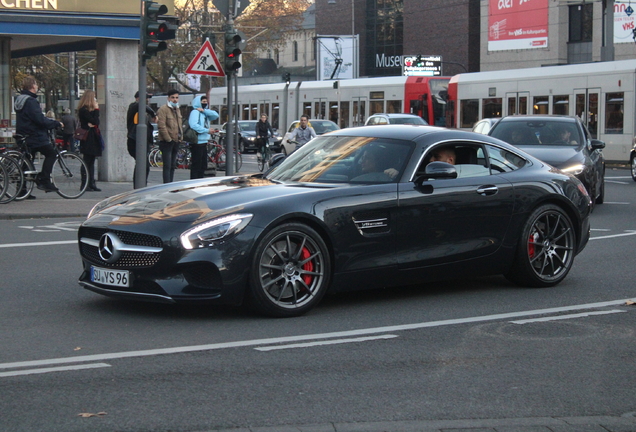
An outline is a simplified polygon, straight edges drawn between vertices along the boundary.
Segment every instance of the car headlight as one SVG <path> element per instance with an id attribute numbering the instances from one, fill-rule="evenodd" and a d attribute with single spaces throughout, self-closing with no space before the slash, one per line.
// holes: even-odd
<path id="1" fill-rule="evenodd" d="M 562 168 L 562 171 L 575 175 L 579 175 L 580 174 L 584 171 L 585 167 L 585 165 L 581 164 L 577 164 L 564 168 Z"/>
<path id="2" fill-rule="evenodd" d="M 256 137 L 250 136 L 246 137 L 246 139 L 250 141 L 255 141 Z"/>
<path id="3" fill-rule="evenodd" d="M 182 246 L 186 249 L 194 249 L 208 247 L 219 241 L 239 232 L 248 225 L 253 216 L 252 214 L 235 214 L 208 221 L 188 230 L 181 234 L 180 239 Z"/>

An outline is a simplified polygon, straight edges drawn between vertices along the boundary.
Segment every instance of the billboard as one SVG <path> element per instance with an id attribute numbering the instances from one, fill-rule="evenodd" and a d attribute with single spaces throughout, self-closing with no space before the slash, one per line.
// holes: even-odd
<path id="1" fill-rule="evenodd" d="M 402 64 L 404 76 L 441 76 L 442 72 L 442 56 L 423 56 L 419 55 L 417 56 L 403 56 Z"/>
<path id="2" fill-rule="evenodd" d="M 635 22 L 636 18 L 636 14 L 634 9 L 630 3 L 616 2 L 614 5 L 614 43 L 634 43 L 634 31 L 636 28 Z"/>
<path id="3" fill-rule="evenodd" d="M 317 48 L 317 80 L 334 80 L 358 78 L 359 75 L 358 35 L 344 35 L 342 36 L 317 36 L 316 40 Z"/>
<path id="4" fill-rule="evenodd" d="M 488 51 L 495 51 L 529 49 L 544 48 L 548 47 L 548 0 L 489 0 Z"/>

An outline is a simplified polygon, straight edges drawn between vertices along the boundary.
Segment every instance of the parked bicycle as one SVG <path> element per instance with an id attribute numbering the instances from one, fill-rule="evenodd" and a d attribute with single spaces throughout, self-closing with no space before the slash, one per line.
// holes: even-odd
<path id="1" fill-rule="evenodd" d="M 56 144 L 54 135 L 50 133 L 50 138 L 56 153 L 56 160 L 53 166 L 51 176 L 51 180 L 54 186 L 58 189 L 57 193 L 64 198 L 73 199 L 80 197 L 85 192 L 88 185 L 87 178 L 88 169 L 82 158 L 75 153 L 60 149 Z M 22 200 L 27 198 L 32 192 L 36 184 L 39 171 L 34 166 L 32 153 L 26 143 L 26 135 L 15 134 L 14 137 L 18 149 L 6 151 L 4 154 L 14 159 L 21 168 L 24 178 L 24 183 L 19 194 L 14 198 L 17 200 Z"/>
<path id="2" fill-rule="evenodd" d="M 0 180 L 0 185 L 2 189 L 0 192 L 0 204 L 5 204 L 16 199 L 22 188 L 24 181 L 24 176 L 19 164 L 15 159 L 6 154 L 8 150 L 5 146 L 0 149 L 0 175 L 2 176 L 2 180 Z"/>
<path id="3" fill-rule="evenodd" d="M 218 170 L 225 171 L 226 167 L 226 160 L 227 156 L 224 146 L 215 141 L 213 141 L 208 144 L 208 155 L 209 161 L 214 163 Z M 235 171 L 237 174 L 242 166 L 242 154 L 234 148 L 234 163 Z"/>

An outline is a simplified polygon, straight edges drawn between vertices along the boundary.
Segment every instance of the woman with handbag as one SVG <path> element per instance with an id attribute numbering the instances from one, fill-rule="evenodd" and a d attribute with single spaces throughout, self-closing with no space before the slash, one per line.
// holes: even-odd
<path id="1" fill-rule="evenodd" d="M 80 140 L 80 151 L 88 168 L 87 179 L 88 182 L 87 191 L 101 191 L 96 185 L 94 176 L 95 164 L 95 159 L 102 155 L 103 145 L 103 140 L 99 128 L 100 119 L 99 116 L 99 106 L 95 96 L 95 92 L 91 90 L 86 90 L 79 102 L 79 108 L 78 115 L 81 129 L 89 130 L 84 139 Z"/>

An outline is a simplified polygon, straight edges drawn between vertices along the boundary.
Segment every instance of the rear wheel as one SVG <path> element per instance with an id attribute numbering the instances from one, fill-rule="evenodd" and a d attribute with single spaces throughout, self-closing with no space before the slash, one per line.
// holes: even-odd
<path id="1" fill-rule="evenodd" d="M 4 204 L 15 200 L 21 191 L 24 183 L 24 176 L 18 162 L 13 158 L 4 156 L 0 156 L 0 163 L 6 171 L 7 180 L 7 184 L 4 190 L 4 194 L 0 199 L 0 203 Z"/>
<path id="2" fill-rule="evenodd" d="M 262 239 L 255 250 L 251 268 L 248 302 L 257 311 L 266 315 L 278 317 L 299 316 L 311 309 L 320 301 L 328 288 L 331 268 L 329 253 L 325 243 L 315 230 L 303 224 L 297 223 L 287 223 L 274 228 Z"/>
<path id="3" fill-rule="evenodd" d="M 530 287 L 549 287 L 560 283 L 566 276 L 572 267 L 575 253 L 575 236 L 572 223 L 566 213 L 559 206 L 548 204 L 536 209 L 527 220 L 522 231 L 517 247 L 515 261 L 510 271 L 506 276 L 510 280 L 520 285 Z"/>
<path id="4" fill-rule="evenodd" d="M 603 204 L 604 202 L 605 189 L 605 185 L 604 178 L 603 179 L 601 182 L 600 188 L 600 192 L 597 198 L 596 199 L 595 204 Z"/>
<path id="5" fill-rule="evenodd" d="M 51 176 L 53 184 L 58 188 L 57 193 L 64 198 L 73 199 L 80 197 L 85 192 L 88 185 L 87 177 L 88 169 L 83 159 L 74 153 L 65 152 L 60 154 L 53 167 Z"/>
<path id="6" fill-rule="evenodd" d="M 630 162 L 631 170 L 631 174 L 634 181 L 636 181 L 636 154 L 634 157 L 633 155 Z"/>

